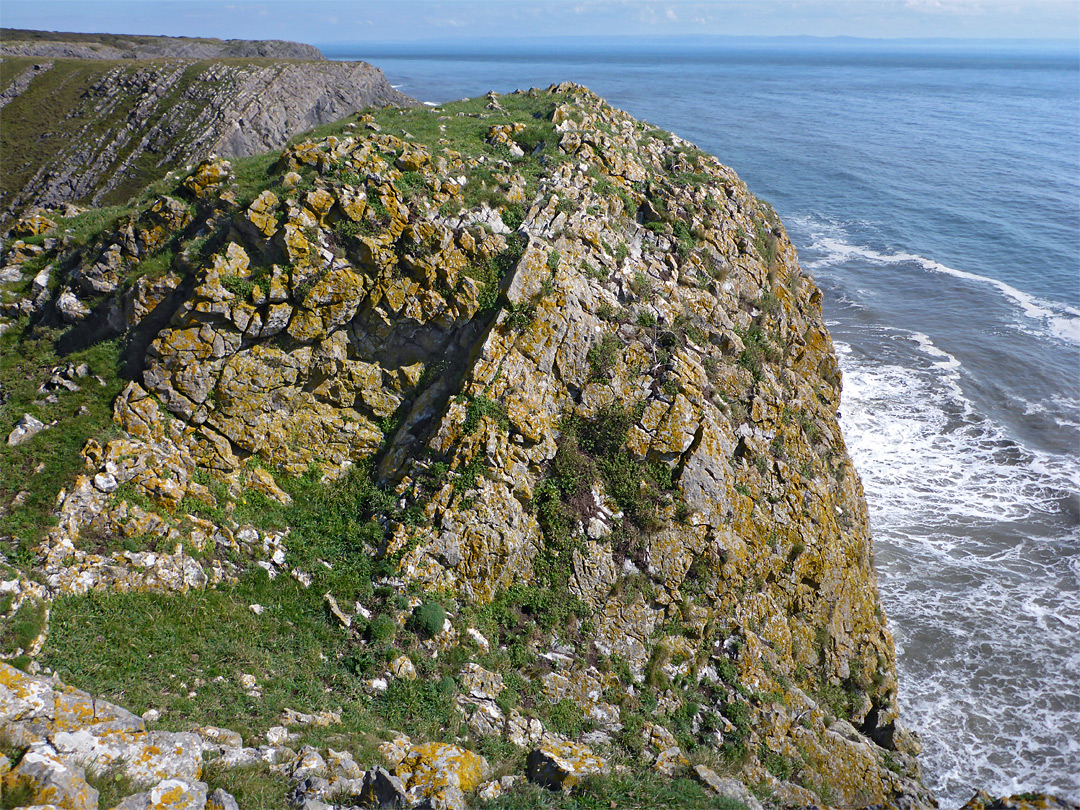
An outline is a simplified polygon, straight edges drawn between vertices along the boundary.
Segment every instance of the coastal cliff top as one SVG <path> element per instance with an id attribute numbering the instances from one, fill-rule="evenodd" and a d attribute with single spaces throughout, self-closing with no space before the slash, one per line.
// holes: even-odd
<path id="1" fill-rule="evenodd" d="M 316 47 L 307 44 L 278 40 L 252 40 L 108 34 L 93 34 L 0 28 L 0 56 L 26 56 L 47 58 L 113 59 L 186 58 L 204 59 L 215 58 L 249 58 L 256 57 L 319 60 L 326 59 Z"/>

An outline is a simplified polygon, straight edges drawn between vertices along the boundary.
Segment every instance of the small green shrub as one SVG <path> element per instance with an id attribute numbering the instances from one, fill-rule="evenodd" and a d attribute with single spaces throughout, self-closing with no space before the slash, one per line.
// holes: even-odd
<path id="1" fill-rule="evenodd" d="M 368 626 L 368 634 L 371 641 L 375 643 L 389 642 L 393 639 L 397 631 L 397 624 L 391 616 L 384 614 L 380 614 L 371 620 Z"/>
<path id="2" fill-rule="evenodd" d="M 777 778 L 783 781 L 789 780 L 792 776 L 794 772 L 794 767 L 788 758 L 778 752 L 771 751 L 764 743 L 760 743 L 758 751 L 758 757 L 761 762 L 770 773 Z"/>
<path id="3" fill-rule="evenodd" d="M 255 287 L 254 280 L 242 278 L 232 275 L 228 275 L 221 278 L 221 283 L 224 288 L 238 297 L 242 299 L 247 299 L 252 293 Z"/>
<path id="4" fill-rule="evenodd" d="M 442 631 L 446 617 L 445 609 L 438 602 L 425 602 L 414 609 L 410 619 L 410 628 L 418 635 L 424 638 L 432 638 Z"/>
<path id="5" fill-rule="evenodd" d="M 589 349 L 586 359 L 590 366 L 592 379 L 601 379 L 616 365 L 623 343 L 614 335 L 607 333 L 601 338 L 600 342 L 595 344 Z"/>
<path id="6" fill-rule="evenodd" d="M 655 328 L 658 324 L 658 322 L 655 314 L 649 311 L 640 311 L 636 319 L 636 323 L 639 327 L 648 328 Z"/>
<path id="7" fill-rule="evenodd" d="M 507 308 L 508 315 L 505 322 L 507 327 L 514 331 L 521 332 L 525 331 L 535 318 L 536 310 L 536 306 L 532 304 L 516 304 L 512 303 Z"/>
<path id="8" fill-rule="evenodd" d="M 502 430 L 508 430 L 509 422 L 505 407 L 500 403 L 481 394 L 474 397 L 469 401 L 466 412 L 466 418 L 462 428 L 464 434 L 468 435 L 475 431 L 483 417 L 487 416 L 495 420 Z"/>
<path id="9" fill-rule="evenodd" d="M 340 236 L 346 238 L 356 237 L 362 232 L 361 224 L 348 219 L 341 219 L 334 224 L 334 232 Z"/>
<path id="10" fill-rule="evenodd" d="M 425 184 L 423 176 L 418 172 L 412 171 L 408 171 L 403 173 L 399 179 L 394 183 L 395 187 L 407 197 L 414 198 L 423 193 L 425 189 Z"/>
<path id="11" fill-rule="evenodd" d="M 519 230 L 524 221 L 525 217 L 525 213 L 520 203 L 515 202 L 507 205 L 500 215 L 504 224 L 513 231 Z"/>
<path id="12" fill-rule="evenodd" d="M 634 278 L 630 285 L 632 291 L 643 300 L 647 301 L 651 300 L 654 292 L 652 280 L 643 272 L 637 271 L 634 276 Z"/>
<path id="13" fill-rule="evenodd" d="M 558 733 L 572 739 L 579 737 L 586 729 L 587 722 L 583 710 L 575 701 L 568 699 L 562 699 L 548 709 L 548 718 L 550 726 Z"/>

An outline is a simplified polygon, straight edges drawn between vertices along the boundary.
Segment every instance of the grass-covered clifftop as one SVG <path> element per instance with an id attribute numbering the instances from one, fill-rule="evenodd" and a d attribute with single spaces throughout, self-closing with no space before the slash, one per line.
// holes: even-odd
<path id="1" fill-rule="evenodd" d="M 7 560 L 6 655 L 147 717 L 127 721 L 124 754 L 96 759 L 88 777 L 109 790 L 148 731 L 207 752 L 183 779 L 229 790 L 244 807 L 281 807 L 284 801 L 375 802 L 376 787 L 449 806 L 672 807 L 928 805 L 918 778 L 917 743 L 897 719 L 894 652 L 877 593 L 866 508 L 836 420 L 841 380 L 813 281 L 802 273 L 780 221 L 729 169 L 683 140 L 611 108 L 583 87 L 564 86 L 427 108 L 381 110 L 323 127 L 283 151 L 230 162 L 214 160 L 166 178 L 127 208 L 21 221 L 5 245 L 0 420 L 20 443 L 0 448 L 0 525 Z"/>
<path id="2" fill-rule="evenodd" d="M 324 58 L 320 50 L 312 45 L 288 41 L 223 39 L 204 37 L 179 37 L 94 33 L 59 32 L 24 29 L 0 28 L 0 55 L 11 56 L 52 57 L 90 59 L 140 59 L 166 57 L 189 58 L 244 58 L 259 57 L 315 60 Z"/>

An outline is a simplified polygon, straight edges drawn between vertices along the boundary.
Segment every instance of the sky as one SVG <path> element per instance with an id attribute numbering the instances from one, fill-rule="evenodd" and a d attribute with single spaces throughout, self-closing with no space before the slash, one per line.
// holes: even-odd
<path id="1" fill-rule="evenodd" d="M 480 38 L 576 36 L 683 36 L 687 35 L 860 37 L 875 38 L 963 38 L 1080 39 L 1080 0 L 1 0 L 0 26 L 58 31 L 95 32 L 257 39 L 285 39 L 321 45 L 342 42 L 382 43 L 427 40 L 447 42 Z"/>

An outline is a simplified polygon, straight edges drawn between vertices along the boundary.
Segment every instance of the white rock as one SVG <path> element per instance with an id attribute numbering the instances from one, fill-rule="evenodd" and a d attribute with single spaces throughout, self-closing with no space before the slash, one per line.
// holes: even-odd
<path id="1" fill-rule="evenodd" d="M 313 578 L 310 574 L 294 568 L 291 572 L 292 577 L 305 588 L 307 588 L 311 586 L 313 582 Z"/>
<path id="2" fill-rule="evenodd" d="M 474 628 L 468 628 L 466 632 L 469 637 L 480 647 L 483 652 L 487 652 L 490 648 L 490 643 L 482 633 Z"/>
<path id="3" fill-rule="evenodd" d="M 29 414 L 24 414 L 8 437 L 6 442 L 10 446 L 16 446 L 23 443 L 38 433 L 47 428 L 47 426 L 39 420 Z"/>
<path id="4" fill-rule="evenodd" d="M 289 731 L 283 726 L 275 726 L 268 729 L 265 736 L 268 742 L 272 745 L 277 746 L 283 745 L 289 740 Z"/>
<path id="5" fill-rule="evenodd" d="M 249 609 L 256 615 L 261 615 L 264 611 L 265 607 L 258 603 L 249 605 Z"/>
<path id="6" fill-rule="evenodd" d="M 364 684 L 365 688 L 369 691 L 383 691 L 387 690 L 389 685 L 387 680 L 384 678 L 376 678 L 365 681 Z"/>
<path id="7" fill-rule="evenodd" d="M 103 492 L 109 493 L 115 491 L 119 486 L 119 484 L 114 476 L 107 472 L 99 473 L 94 476 L 94 484 L 96 488 Z"/>
<path id="8" fill-rule="evenodd" d="M 88 306 L 77 298 L 73 292 L 69 290 L 64 290 L 58 298 L 55 306 L 66 323 L 74 323 L 83 320 L 90 314 L 90 310 Z"/>

